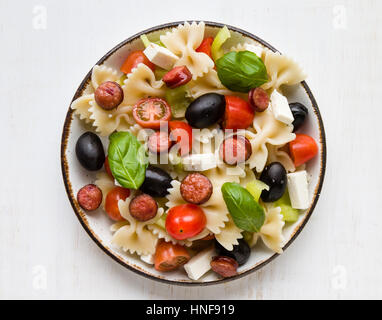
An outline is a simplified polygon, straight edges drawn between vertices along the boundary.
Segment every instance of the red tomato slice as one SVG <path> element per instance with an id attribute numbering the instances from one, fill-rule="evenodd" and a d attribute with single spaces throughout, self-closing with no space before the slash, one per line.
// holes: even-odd
<path id="1" fill-rule="evenodd" d="M 157 245 L 154 261 L 155 265 L 155 269 L 159 271 L 171 271 L 186 263 L 190 260 L 190 256 L 187 250 L 182 246 L 178 244 L 173 244 L 169 242 L 165 242 L 164 240 L 160 240 Z"/>
<path id="2" fill-rule="evenodd" d="M 225 96 L 226 102 L 226 106 L 224 126 L 225 129 L 234 129 L 232 130 L 241 129 L 245 129 L 252 125 L 255 116 L 255 112 L 248 102 L 238 97 L 232 96 Z"/>
<path id="3" fill-rule="evenodd" d="M 199 206 L 192 204 L 184 204 L 171 208 L 168 213 L 166 220 L 166 229 L 170 236 L 178 240 L 183 240 L 191 238 L 197 235 L 204 230 L 207 222 L 206 217 L 203 210 Z"/>
<path id="4" fill-rule="evenodd" d="M 121 216 L 121 214 L 118 205 L 119 200 L 126 200 L 130 195 L 130 190 L 125 188 L 119 187 L 114 187 L 107 195 L 105 201 L 105 210 L 111 219 L 115 221 L 120 221 L 125 219 Z"/>
<path id="5" fill-rule="evenodd" d="M 131 53 L 127 59 L 126 59 L 121 68 L 121 71 L 125 73 L 126 74 L 130 74 L 133 69 L 137 67 L 140 63 L 142 63 L 146 65 L 153 71 L 155 71 L 155 65 L 151 62 L 148 59 L 144 54 L 143 51 L 136 51 L 132 53 Z"/>
<path id="6" fill-rule="evenodd" d="M 168 122 L 171 118 L 171 111 L 170 107 L 167 102 L 163 99 L 159 98 L 147 98 L 139 101 L 133 108 L 133 116 L 135 120 L 140 126 L 144 128 L 159 129 L 162 122 Z"/>
<path id="7" fill-rule="evenodd" d="M 207 54 L 212 60 L 211 47 L 214 40 L 214 38 L 213 37 L 209 37 L 205 39 L 204 39 L 200 46 L 196 49 L 196 52 L 201 52 Z"/>
<path id="8" fill-rule="evenodd" d="M 192 131 L 192 127 L 186 123 L 181 121 L 169 121 L 170 138 L 178 144 L 180 148 L 180 153 L 182 156 L 188 154 L 192 149 L 193 140 Z"/>
<path id="9" fill-rule="evenodd" d="M 302 134 L 296 134 L 296 139 L 289 144 L 290 153 L 294 161 L 295 168 L 307 162 L 315 157 L 318 153 L 318 148 L 317 144 L 313 138 L 308 135 Z"/>

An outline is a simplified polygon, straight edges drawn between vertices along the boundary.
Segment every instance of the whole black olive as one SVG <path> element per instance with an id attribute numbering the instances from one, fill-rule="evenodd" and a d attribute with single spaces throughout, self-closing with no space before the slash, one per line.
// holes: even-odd
<path id="1" fill-rule="evenodd" d="M 185 116 L 188 122 L 192 127 L 200 129 L 206 128 L 218 122 L 223 116 L 225 112 L 226 102 L 224 96 L 219 94 L 213 93 L 209 93 L 201 96 L 191 103 L 187 109 Z"/>
<path id="2" fill-rule="evenodd" d="M 274 162 L 267 166 L 263 171 L 259 179 L 270 187 L 269 191 L 264 190 L 261 195 L 261 199 L 265 202 L 273 202 L 279 200 L 284 194 L 286 189 L 287 183 L 286 171 L 282 164 L 278 162 Z"/>
<path id="3" fill-rule="evenodd" d="M 76 155 L 79 161 L 84 168 L 90 171 L 96 171 L 101 169 L 105 161 L 105 154 L 103 145 L 99 137 L 95 134 L 91 132 L 86 132 L 79 138 L 76 144 Z"/>
<path id="4" fill-rule="evenodd" d="M 243 239 L 238 240 L 239 244 L 238 245 L 234 245 L 232 251 L 229 251 L 222 246 L 218 241 L 215 241 L 215 249 L 218 255 L 221 256 L 226 256 L 232 258 L 236 260 L 240 266 L 245 264 L 248 260 L 250 256 L 251 250 L 249 246 Z"/>
<path id="5" fill-rule="evenodd" d="M 165 197 L 169 193 L 167 189 L 172 188 L 171 183 L 172 179 L 170 175 L 165 171 L 157 167 L 149 166 L 146 170 L 145 179 L 143 183 L 140 188 L 141 191 L 154 197 Z"/>
<path id="6" fill-rule="evenodd" d="M 293 132 L 297 131 L 303 124 L 308 114 L 308 110 L 303 104 L 296 102 L 298 103 L 292 103 L 289 105 L 293 115 L 294 119 L 294 120 L 293 124 L 294 128 Z"/>

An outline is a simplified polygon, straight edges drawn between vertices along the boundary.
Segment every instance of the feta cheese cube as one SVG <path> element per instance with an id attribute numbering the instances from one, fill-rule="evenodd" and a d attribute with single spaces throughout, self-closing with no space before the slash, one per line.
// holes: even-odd
<path id="1" fill-rule="evenodd" d="M 207 153 L 209 154 L 195 154 L 189 155 L 183 158 L 182 157 L 182 162 L 183 166 L 186 171 L 206 171 L 217 167 L 217 162 L 215 156 L 215 154 L 211 153 Z"/>
<path id="2" fill-rule="evenodd" d="M 189 278 L 193 280 L 197 280 L 201 278 L 204 274 L 208 272 L 211 268 L 210 264 L 214 255 L 216 255 L 215 250 L 213 247 L 212 248 L 204 250 L 192 258 L 189 262 L 184 265 L 184 268 L 187 273 Z"/>
<path id="3" fill-rule="evenodd" d="M 170 70 L 179 59 L 179 57 L 174 54 L 169 50 L 168 49 L 158 45 L 154 43 L 150 43 L 150 44 L 144 51 L 145 56 L 153 63 L 158 66 L 166 70 Z"/>
<path id="4" fill-rule="evenodd" d="M 310 204 L 309 197 L 308 180 L 307 173 L 304 169 L 304 171 L 300 171 L 288 174 L 287 177 L 287 185 L 290 198 L 292 207 L 295 209 L 299 209 L 303 210 L 308 209 Z"/>
<path id="5" fill-rule="evenodd" d="M 293 123 L 294 119 L 292 112 L 291 112 L 287 98 L 281 94 L 276 90 L 274 90 L 270 98 L 271 105 L 271 109 L 274 115 L 277 120 L 289 125 Z"/>

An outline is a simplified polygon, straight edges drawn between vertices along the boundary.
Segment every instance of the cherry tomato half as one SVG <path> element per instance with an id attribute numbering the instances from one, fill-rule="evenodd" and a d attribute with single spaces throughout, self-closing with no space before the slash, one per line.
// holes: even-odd
<path id="1" fill-rule="evenodd" d="M 190 256 L 187 250 L 182 246 L 178 244 L 173 244 L 170 242 L 165 242 L 164 240 L 160 240 L 157 245 L 155 255 L 154 261 L 155 265 L 155 269 L 159 271 L 169 271 L 173 270 L 186 263 L 190 260 Z"/>
<path id="2" fill-rule="evenodd" d="M 110 168 L 108 156 L 106 156 L 104 166 L 105 170 L 111 179 L 112 178 L 114 181 L 114 178 Z"/>
<path id="3" fill-rule="evenodd" d="M 130 195 L 130 190 L 125 188 L 119 187 L 115 187 L 107 194 L 105 202 L 105 210 L 111 219 L 115 221 L 120 221 L 124 219 L 121 215 L 118 205 L 119 200 L 126 200 Z"/>
<path id="4" fill-rule="evenodd" d="M 127 59 L 126 59 L 121 68 L 121 71 L 126 74 L 130 74 L 133 69 L 137 67 L 140 63 L 142 63 L 146 65 L 153 71 L 155 71 L 155 65 L 151 62 L 149 60 L 144 54 L 143 51 L 136 51 L 132 53 L 131 53 Z"/>
<path id="5" fill-rule="evenodd" d="M 147 98 L 139 101 L 133 108 L 133 116 L 135 120 L 141 127 L 146 128 L 155 129 L 159 129 L 161 125 L 161 122 L 168 122 L 171 118 L 171 111 L 170 107 L 167 102 L 163 99 L 159 98 Z"/>
<path id="6" fill-rule="evenodd" d="M 207 54 L 212 60 L 211 47 L 214 40 L 214 38 L 212 37 L 207 37 L 209 38 L 205 38 L 201 44 L 196 50 L 196 52 L 201 52 Z"/>
<path id="7" fill-rule="evenodd" d="M 293 159 L 295 167 L 297 167 L 301 165 L 314 158 L 318 153 L 318 148 L 317 144 L 313 138 L 308 135 L 302 134 L 296 134 L 296 139 L 289 144 L 290 153 Z"/>
<path id="8" fill-rule="evenodd" d="M 186 123 L 181 121 L 169 121 L 170 138 L 178 144 L 180 149 L 180 153 L 182 156 L 188 154 L 192 149 L 193 140 L 192 131 L 192 127 Z"/>
<path id="9" fill-rule="evenodd" d="M 171 236 L 177 240 L 183 240 L 191 238 L 197 235 L 204 230 L 207 221 L 203 210 L 199 206 L 192 204 L 186 204 L 182 205 L 176 206 L 169 210 L 166 220 L 166 229 L 170 236 Z"/>
<path id="10" fill-rule="evenodd" d="M 248 102 L 238 97 L 232 96 L 225 96 L 226 102 L 226 106 L 224 126 L 225 129 L 234 129 L 232 130 L 241 129 L 245 129 L 249 127 L 253 122 L 255 116 L 255 112 Z"/>

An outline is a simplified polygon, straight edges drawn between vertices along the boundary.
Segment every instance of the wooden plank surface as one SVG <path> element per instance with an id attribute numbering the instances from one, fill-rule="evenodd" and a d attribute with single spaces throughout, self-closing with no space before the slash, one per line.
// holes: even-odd
<path id="1" fill-rule="evenodd" d="M 0 72 L 0 129 L 2 145 L 0 191 L 0 298 L 36 298 L 177 299 L 218 298 L 222 299 L 335 298 L 382 298 L 382 253 L 380 246 L 382 239 L 382 169 L 381 131 L 382 104 L 381 58 L 382 50 L 381 0 L 344 1 L 230 1 L 214 0 L 172 1 L 168 0 L 122 1 L 20 1 L 0 0 L 1 67 Z M 258 272 L 244 279 L 220 286 L 197 288 L 187 288 L 164 285 L 136 276 L 105 256 L 83 230 L 72 211 L 63 187 L 59 158 L 61 130 L 68 105 L 76 88 L 85 74 L 102 55 L 116 44 L 134 33 L 157 24 L 187 19 L 196 19 L 222 22 L 245 29 L 261 37 L 302 64 L 309 75 L 308 82 L 317 99 L 325 122 L 328 144 L 327 176 L 321 197 L 311 221 L 286 253 Z"/>

